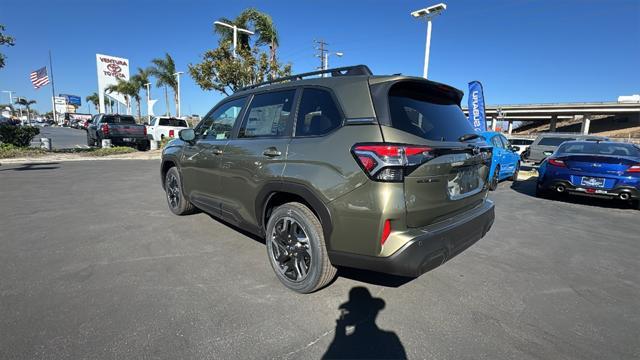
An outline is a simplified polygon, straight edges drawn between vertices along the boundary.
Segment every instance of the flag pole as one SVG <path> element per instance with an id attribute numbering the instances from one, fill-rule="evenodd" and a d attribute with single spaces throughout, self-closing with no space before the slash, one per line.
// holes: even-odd
<path id="1" fill-rule="evenodd" d="M 55 107 L 55 92 L 54 81 L 53 72 L 52 61 L 51 50 L 49 50 L 49 57 L 50 67 L 51 79 L 52 99 L 53 115 L 55 124 L 57 125 L 58 124 L 56 108 Z"/>

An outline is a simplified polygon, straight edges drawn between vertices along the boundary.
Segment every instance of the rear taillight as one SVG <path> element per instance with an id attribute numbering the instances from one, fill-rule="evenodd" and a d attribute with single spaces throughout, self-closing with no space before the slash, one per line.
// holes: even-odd
<path id="1" fill-rule="evenodd" d="M 424 146 L 402 145 L 372 144 L 356 144 L 352 149 L 353 154 L 363 169 L 371 179 L 378 181 L 391 182 L 396 182 L 403 181 L 405 173 L 411 170 L 411 168 L 421 164 L 433 158 L 432 148 Z"/>
<path id="2" fill-rule="evenodd" d="M 174 131 L 175 130 L 171 129 L 169 131 L 169 137 L 172 138 L 174 137 Z"/>
<path id="3" fill-rule="evenodd" d="M 110 131 L 109 126 L 107 123 L 105 123 L 101 125 L 101 130 L 104 136 L 108 136 Z"/>
<path id="4" fill-rule="evenodd" d="M 634 165 L 630 167 L 629 167 L 626 172 L 629 173 L 640 173 L 640 165 Z"/>
<path id="5" fill-rule="evenodd" d="M 548 159 L 548 163 L 551 165 L 559 167 L 566 167 L 566 165 L 564 162 L 564 161 L 556 159 Z"/>

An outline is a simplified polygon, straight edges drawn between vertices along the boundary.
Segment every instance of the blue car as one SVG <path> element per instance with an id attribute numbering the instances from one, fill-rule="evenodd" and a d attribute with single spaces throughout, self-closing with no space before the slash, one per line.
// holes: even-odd
<path id="1" fill-rule="evenodd" d="M 504 135 L 498 132 L 487 131 L 478 133 L 488 144 L 492 146 L 492 157 L 491 166 L 489 174 L 490 183 L 489 184 L 491 190 L 495 190 L 497 188 L 499 181 L 506 179 L 517 180 L 517 178 L 520 166 L 520 155 L 516 152 L 520 149 L 511 145 Z"/>
<path id="2" fill-rule="evenodd" d="M 613 198 L 627 201 L 640 199 L 640 147 L 633 144 L 605 141 L 570 141 L 562 144 L 555 152 L 542 162 L 539 168 L 539 176 L 537 182 L 536 194 L 540 196 L 552 194 L 572 193 L 590 196 Z"/>

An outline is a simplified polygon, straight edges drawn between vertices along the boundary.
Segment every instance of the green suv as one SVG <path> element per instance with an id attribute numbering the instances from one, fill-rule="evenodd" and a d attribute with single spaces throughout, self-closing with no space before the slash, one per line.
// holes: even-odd
<path id="1" fill-rule="evenodd" d="M 448 260 L 484 236 L 494 222 L 494 205 L 487 197 L 487 178 L 492 149 L 477 137 L 460 108 L 462 92 L 449 86 L 420 78 L 397 75 L 375 77 L 366 66 L 360 65 L 291 76 L 242 89 L 217 104 L 194 129 L 185 129 L 162 150 L 161 176 L 170 210 L 179 216 L 199 209 L 250 232 L 265 238 L 268 259 L 278 278 L 284 285 L 297 292 L 308 293 L 323 287 L 334 278 L 337 266 L 353 267 L 415 278 Z"/>

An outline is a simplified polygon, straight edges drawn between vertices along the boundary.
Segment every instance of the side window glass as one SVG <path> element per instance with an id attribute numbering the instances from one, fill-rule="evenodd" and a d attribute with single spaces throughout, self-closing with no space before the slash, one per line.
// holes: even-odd
<path id="1" fill-rule="evenodd" d="M 501 141 L 500 140 L 499 136 L 494 136 L 491 140 L 492 143 L 494 147 L 499 148 L 503 148 L 503 145 Z"/>
<path id="2" fill-rule="evenodd" d="M 251 102 L 246 118 L 240 130 L 239 137 L 247 138 L 252 137 L 274 137 L 285 136 L 288 128 L 290 115 L 292 108 L 295 90 L 283 91 L 256 95 Z"/>
<path id="3" fill-rule="evenodd" d="M 504 136 L 500 136 L 501 142 L 502 140 L 503 146 L 504 148 L 508 149 L 511 145 L 508 139 L 507 140 Z"/>
<path id="4" fill-rule="evenodd" d="M 310 88 L 306 88 L 303 92 L 296 121 L 296 136 L 314 136 L 326 134 L 342 124 L 342 118 L 338 109 L 330 93 L 324 90 Z"/>
<path id="5" fill-rule="evenodd" d="M 240 98 L 224 104 L 201 120 L 195 130 L 196 136 L 200 138 L 207 137 L 211 139 L 227 139 L 231 136 L 231 132 L 246 100 L 246 98 Z"/>

